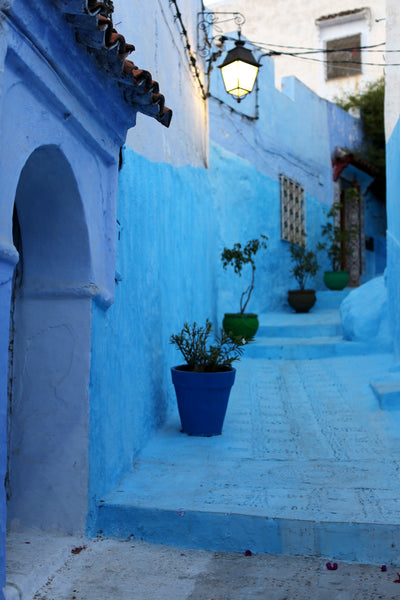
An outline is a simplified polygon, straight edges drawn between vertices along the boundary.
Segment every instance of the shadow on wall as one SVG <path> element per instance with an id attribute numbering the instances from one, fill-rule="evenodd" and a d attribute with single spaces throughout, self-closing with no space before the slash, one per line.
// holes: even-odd
<path id="1" fill-rule="evenodd" d="M 90 363 L 91 269 L 88 233 L 81 199 L 73 171 L 63 153 L 55 146 L 45 146 L 34 151 L 27 161 L 21 173 L 15 200 L 16 214 L 20 231 L 20 240 L 14 239 L 20 250 L 20 262 L 16 270 L 11 318 L 11 333 L 13 354 L 10 358 L 12 383 L 9 395 L 8 467 L 9 471 L 8 506 L 8 522 L 11 529 L 30 527 L 76 533 L 84 531 L 87 508 L 88 478 L 88 392 Z"/>

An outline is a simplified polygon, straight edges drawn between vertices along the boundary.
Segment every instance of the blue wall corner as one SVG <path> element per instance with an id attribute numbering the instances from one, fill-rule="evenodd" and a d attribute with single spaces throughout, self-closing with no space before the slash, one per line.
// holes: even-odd
<path id="1" fill-rule="evenodd" d="M 398 201 L 398 197 L 400 186 L 400 119 L 399 119 L 387 143 L 386 148 L 387 188 L 387 217 L 388 221 L 387 242 L 387 278 L 390 316 L 394 341 L 395 358 L 398 362 L 400 355 L 400 319 L 397 308 L 400 303 L 400 280 L 398 276 L 398 266 L 400 263 L 400 206 Z"/>
<path id="2" fill-rule="evenodd" d="M 88 533 L 96 534 L 96 508 L 103 495 L 116 486 L 123 474 L 132 469 L 135 458 L 147 441 L 174 408 L 170 368 L 181 360 L 176 351 L 169 343 L 169 336 L 182 328 L 184 321 L 205 321 L 206 317 L 215 320 L 216 276 L 215 270 L 216 234 L 213 201 L 207 170 L 188 167 L 175 168 L 165 163 L 153 163 L 125 148 L 123 168 L 120 173 L 119 188 L 117 247 L 117 273 L 114 304 L 106 311 L 94 302 L 92 314 L 92 350 L 90 396 L 90 442 L 89 457 L 90 467 Z"/>

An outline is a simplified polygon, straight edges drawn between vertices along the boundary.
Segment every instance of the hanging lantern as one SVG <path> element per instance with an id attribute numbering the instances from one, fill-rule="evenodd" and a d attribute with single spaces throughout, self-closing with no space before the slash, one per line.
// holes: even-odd
<path id="1" fill-rule="evenodd" d="M 253 89 L 260 65 L 255 59 L 249 49 L 244 48 L 244 42 L 240 39 L 235 42 L 235 48 L 229 51 L 222 65 L 218 66 L 220 67 L 226 91 L 233 96 L 240 102 L 241 98 L 251 92 Z"/>

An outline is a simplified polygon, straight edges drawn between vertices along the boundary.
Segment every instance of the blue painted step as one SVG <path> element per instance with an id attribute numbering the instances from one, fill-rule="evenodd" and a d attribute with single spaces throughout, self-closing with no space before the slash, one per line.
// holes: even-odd
<path id="1" fill-rule="evenodd" d="M 340 336 L 342 333 L 342 328 L 339 311 L 336 309 L 329 309 L 327 310 L 318 310 L 303 314 L 297 314 L 293 312 L 273 312 L 259 315 L 259 327 L 256 338 L 265 337 L 299 337 L 303 338 L 307 337 L 317 337 Z"/>
<path id="2" fill-rule="evenodd" d="M 262 358 L 272 360 L 301 360 L 358 355 L 366 355 L 376 352 L 390 352 L 390 347 L 378 347 L 368 342 L 347 341 L 343 337 L 339 310 L 334 308 L 314 309 L 308 313 L 302 314 L 297 314 L 293 312 L 276 312 L 259 315 L 260 326 L 254 341 L 246 349 L 246 356 L 250 358 Z"/>
<path id="3" fill-rule="evenodd" d="M 313 337 L 295 338 L 297 337 L 263 338 L 257 337 L 256 341 L 250 344 L 246 349 L 246 356 L 250 358 L 262 358 L 272 360 L 301 360 L 327 358 L 335 356 L 367 355 L 376 352 L 376 348 L 365 342 L 352 342 L 344 340 L 341 336 L 330 336 L 328 337 Z"/>

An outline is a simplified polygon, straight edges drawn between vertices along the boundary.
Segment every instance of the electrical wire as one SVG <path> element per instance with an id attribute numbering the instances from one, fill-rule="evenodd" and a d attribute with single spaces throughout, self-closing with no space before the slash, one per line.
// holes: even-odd
<path id="1" fill-rule="evenodd" d="M 285 54 L 286 56 L 290 56 L 294 58 L 327 64 L 334 65 L 357 65 L 380 66 L 384 67 L 391 66 L 400 66 L 400 63 L 383 63 L 367 62 L 362 60 L 358 61 L 338 60 L 331 60 L 319 59 L 305 56 L 297 55 Z"/>
<path id="2" fill-rule="evenodd" d="M 299 46 L 281 45 L 272 43 L 260 42 L 250 42 L 256 46 L 265 47 L 275 47 L 292 50 L 293 49 L 302 50 L 306 51 L 303 53 L 327 53 L 336 51 L 337 50 L 319 49 Z M 358 46 L 356 48 L 366 50 L 380 47 L 385 45 L 385 41 L 381 43 L 372 45 Z M 370 50 L 376 52 L 385 52 L 388 50 Z M 395 50 L 391 52 L 396 52 Z M 353 46 L 351 49 L 355 47 Z"/>
<path id="3" fill-rule="evenodd" d="M 363 60 L 356 61 L 338 60 L 326 60 L 322 58 L 314 58 L 304 55 L 309 54 L 327 55 L 341 52 L 346 52 L 359 51 L 375 53 L 380 52 L 385 54 L 390 53 L 400 53 L 400 50 L 396 50 L 376 49 L 386 44 L 383 42 L 375 45 L 359 46 L 353 46 L 348 48 L 336 49 L 319 49 L 296 46 L 288 46 L 271 43 L 259 42 L 254 42 L 248 39 L 248 43 L 261 50 L 267 50 L 270 56 L 285 56 L 322 63 L 337 64 L 349 64 L 386 67 L 389 66 L 400 66 L 400 63 L 378 62 L 367 62 Z M 289 52 L 282 49 L 296 49 L 296 52 Z M 229 37 L 225 37 L 230 41 L 235 41 L 235 38 Z M 280 48 L 283 50 L 274 50 L 274 48 Z"/>
<path id="4" fill-rule="evenodd" d="M 192 72 L 194 77 L 197 81 L 200 88 L 202 97 L 204 100 L 207 98 L 207 94 L 200 76 L 200 71 L 197 62 L 196 57 L 192 49 L 189 39 L 187 30 L 183 22 L 182 15 L 178 5 L 177 0 L 169 0 L 169 4 L 174 7 L 175 11 L 174 17 L 175 21 L 179 24 L 181 37 L 184 39 L 184 49 L 188 60 L 189 66 Z"/>

